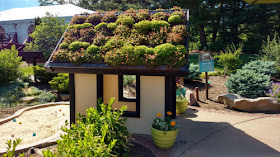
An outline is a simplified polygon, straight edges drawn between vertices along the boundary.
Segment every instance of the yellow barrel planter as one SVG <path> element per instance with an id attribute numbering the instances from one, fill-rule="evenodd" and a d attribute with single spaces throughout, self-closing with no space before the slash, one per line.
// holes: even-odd
<path id="1" fill-rule="evenodd" d="M 155 145 L 161 149 L 167 149 L 174 145 L 174 143 L 177 137 L 178 129 L 177 130 L 167 131 L 158 130 L 154 128 L 151 125 L 151 132 L 153 141 Z"/>
<path id="2" fill-rule="evenodd" d="M 177 99 L 176 104 L 176 113 L 179 114 L 183 114 L 186 110 L 188 105 L 188 101 L 178 101 Z"/>

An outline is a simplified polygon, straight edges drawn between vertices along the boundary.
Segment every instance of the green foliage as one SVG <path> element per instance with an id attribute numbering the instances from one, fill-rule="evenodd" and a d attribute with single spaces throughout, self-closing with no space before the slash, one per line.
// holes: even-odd
<path id="1" fill-rule="evenodd" d="M 57 90 L 59 92 L 64 93 L 68 93 L 69 91 L 69 74 L 57 74 L 59 75 L 55 77 L 50 81 L 49 82 L 49 83 L 53 89 Z"/>
<path id="2" fill-rule="evenodd" d="M 169 17 L 169 14 L 167 13 L 161 12 L 159 12 L 152 15 L 152 17 L 153 20 L 162 20 L 167 21 Z"/>
<path id="3" fill-rule="evenodd" d="M 166 44 L 162 44 L 155 47 L 154 50 L 158 54 L 157 58 L 159 61 L 161 63 L 165 65 L 168 65 L 168 62 L 171 60 L 166 59 L 170 56 L 176 51 L 176 47 L 174 45 L 167 43 Z"/>
<path id="4" fill-rule="evenodd" d="M 123 75 L 123 86 L 132 85 L 132 84 L 136 79 L 136 75 Z"/>
<path id="5" fill-rule="evenodd" d="M 185 44 L 183 42 L 185 38 L 184 38 L 180 35 L 176 33 L 169 33 L 167 36 L 167 38 L 166 42 L 169 43 L 174 44 L 172 45 Z"/>
<path id="6" fill-rule="evenodd" d="M 78 51 L 76 50 L 83 48 L 85 49 L 90 46 L 90 43 L 86 42 L 74 41 L 76 42 L 72 42 L 69 46 L 69 49 L 74 52 L 74 51 Z"/>
<path id="7" fill-rule="evenodd" d="M 87 17 L 82 15 L 78 15 L 74 16 L 71 22 L 71 24 L 83 24 L 86 20 Z"/>
<path id="8" fill-rule="evenodd" d="M 93 43 L 92 44 L 99 46 L 103 46 L 106 44 L 104 43 L 108 43 L 106 42 L 110 39 L 109 38 L 103 35 L 101 34 L 103 33 L 97 33 L 94 39 L 93 38 Z"/>
<path id="9" fill-rule="evenodd" d="M 128 27 L 125 25 L 118 25 L 116 29 L 115 30 L 115 34 L 123 37 L 128 37 L 130 35 L 130 31 L 129 27 Z"/>
<path id="10" fill-rule="evenodd" d="M 111 99 L 108 104 L 101 103 L 101 99 L 99 99 L 99 104 L 96 106 L 100 106 L 96 109 L 92 108 L 87 109 L 86 115 L 78 115 L 76 123 L 71 125 L 71 129 L 63 128 L 63 131 L 67 134 L 62 134 L 61 137 L 62 139 L 57 141 L 58 145 L 58 150 L 56 154 L 49 152 L 44 152 L 45 155 L 54 156 L 54 155 L 61 156 L 94 156 L 98 157 L 117 156 L 128 156 L 130 151 L 129 145 L 130 145 L 129 141 L 131 138 L 129 133 L 125 125 L 126 119 L 120 117 L 127 108 L 128 107 L 124 106 L 119 110 L 112 110 L 112 105 L 115 99 Z"/>
<path id="11" fill-rule="evenodd" d="M 239 94 L 244 97 L 251 98 L 256 98 L 258 97 L 265 96 L 265 95 L 264 91 L 269 87 L 270 81 L 270 76 L 262 73 L 255 73 L 254 71 L 248 70 L 240 70 L 235 73 L 237 74 L 231 74 L 231 75 L 227 80 L 225 84 L 227 88 L 229 93 L 234 93 Z"/>
<path id="12" fill-rule="evenodd" d="M 260 51 L 263 60 L 271 61 L 275 61 L 276 65 L 278 70 L 280 70 L 280 40 L 279 36 L 275 35 L 277 34 L 275 33 L 273 38 L 274 39 L 270 40 L 270 36 L 267 37 L 267 41 L 263 41 L 262 48 Z"/>
<path id="13" fill-rule="evenodd" d="M 40 90 L 36 87 L 33 86 L 29 88 L 27 93 L 25 94 L 28 96 L 36 96 L 41 94 L 45 91 Z"/>
<path id="14" fill-rule="evenodd" d="M 272 76 L 276 76 L 278 74 L 278 70 L 277 69 L 274 61 L 270 61 L 254 60 L 256 61 L 252 61 L 246 64 L 242 67 L 242 70 L 251 70 L 255 72 L 256 73 L 262 73 L 266 75 Z"/>
<path id="15" fill-rule="evenodd" d="M 114 31 L 117 27 L 117 23 L 108 23 L 107 28 L 110 30 Z"/>
<path id="16" fill-rule="evenodd" d="M 99 54 L 100 52 L 100 48 L 98 46 L 94 45 L 90 45 L 86 50 L 86 52 L 92 55 Z"/>
<path id="17" fill-rule="evenodd" d="M 225 52 L 226 53 L 222 52 L 221 51 L 220 55 L 215 55 L 215 59 L 216 57 L 218 60 L 218 64 L 219 64 L 224 67 L 224 73 L 227 74 L 231 73 L 235 73 L 238 68 L 239 68 L 242 63 L 239 57 L 242 53 L 242 49 L 243 45 L 241 44 L 237 49 L 236 46 L 232 45 L 228 45 L 226 49 L 224 50 Z"/>
<path id="18" fill-rule="evenodd" d="M 116 37 L 111 39 L 102 47 L 103 52 L 104 51 L 108 51 L 111 50 L 115 48 L 119 48 L 123 46 L 124 44 L 124 40 L 122 38 Z"/>
<path id="19" fill-rule="evenodd" d="M 135 24 L 134 23 L 135 28 L 142 33 L 148 33 L 150 31 L 151 27 L 151 22 L 147 20 L 144 20 L 139 22 Z"/>
<path id="20" fill-rule="evenodd" d="M 20 67 L 22 62 L 21 61 L 21 57 L 18 56 L 18 51 L 14 45 L 10 48 L 12 49 L 4 49 L 0 51 L 0 85 L 8 83 L 11 81 L 15 81 L 20 75 L 21 77 Z"/>
<path id="21" fill-rule="evenodd" d="M 64 23 L 64 19 L 60 19 L 48 13 L 47 13 L 46 17 L 42 18 L 42 22 L 38 25 L 36 26 L 35 31 L 29 36 L 33 39 L 31 43 L 26 43 L 25 51 L 40 51 L 44 53 L 45 58 L 49 58 L 50 55 L 53 51 L 59 40 L 63 34 L 67 26 L 68 25 Z"/>
<path id="22" fill-rule="evenodd" d="M 196 65 L 192 63 L 189 65 L 189 73 L 187 77 L 184 77 L 184 79 L 191 80 L 200 80 L 201 71 L 200 73 L 199 69 L 199 65 Z"/>
<path id="23" fill-rule="evenodd" d="M 102 23 L 103 22 L 111 23 L 116 21 L 117 19 L 116 13 L 114 12 L 107 12 L 107 13 L 103 15 L 102 19 Z"/>
<path id="24" fill-rule="evenodd" d="M 138 21 L 149 20 L 150 16 L 148 10 L 139 10 L 139 11 L 136 15 L 136 17 Z"/>
<path id="25" fill-rule="evenodd" d="M 2 157 L 14 157 L 16 156 L 15 152 L 16 148 L 22 140 L 18 138 L 16 138 L 16 139 L 12 141 L 13 140 L 8 140 L 6 143 L 7 147 L 6 147 L 7 149 L 5 155 L 4 153 Z M 21 157 L 24 157 L 24 153 L 18 155 Z"/>
<path id="26" fill-rule="evenodd" d="M 135 23 L 133 22 L 135 22 L 133 18 L 129 16 L 121 16 L 121 18 L 118 18 L 116 22 L 119 26 L 119 24 L 130 26 L 133 24 Z"/>
<path id="27" fill-rule="evenodd" d="M 52 102 L 55 101 L 56 97 L 57 96 L 49 92 L 44 92 L 38 96 L 37 97 L 37 102 L 42 103 Z"/>
<path id="28" fill-rule="evenodd" d="M 84 23 L 82 24 L 81 25 L 81 29 L 93 28 L 92 27 L 94 26 L 90 23 Z"/>
<path id="29" fill-rule="evenodd" d="M 172 24 L 176 24 L 181 22 L 182 20 L 181 16 L 177 15 L 173 15 L 168 18 L 168 23 Z"/>
<path id="30" fill-rule="evenodd" d="M 58 75 L 54 73 L 45 72 L 47 71 L 44 69 L 44 68 L 37 65 L 38 66 L 33 66 L 33 68 L 34 74 L 37 80 L 41 83 L 47 83 L 54 77 Z"/>
<path id="31" fill-rule="evenodd" d="M 174 33 L 175 33 L 183 37 L 187 37 L 187 26 L 185 25 L 176 25 L 172 27 L 171 32 Z"/>
<path id="32" fill-rule="evenodd" d="M 18 104 L 21 97 L 23 97 L 25 95 L 22 91 L 22 89 L 26 87 L 27 85 L 26 83 L 16 82 L 0 86 L 0 108 L 5 107 L 10 107 L 14 106 Z"/>
<path id="33" fill-rule="evenodd" d="M 100 23 L 93 28 L 97 30 L 104 28 L 107 28 L 107 23 L 103 22 Z"/>
<path id="34" fill-rule="evenodd" d="M 91 23 L 92 25 L 96 25 L 101 22 L 102 17 L 99 13 L 96 13 L 89 15 L 86 20 L 87 23 Z"/>
<path id="35" fill-rule="evenodd" d="M 185 15 L 183 11 L 181 10 L 176 10 L 178 11 L 173 11 L 175 12 L 171 13 L 170 18 L 172 16 L 176 16 L 177 15 L 181 17 L 181 18 Z"/>
<path id="36" fill-rule="evenodd" d="M 151 21 L 151 28 L 156 31 L 158 31 L 162 28 L 160 27 L 169 27 L 170 25 L 168 22 L 164 21 L 160 20 L 162 21 L 158 21 L 155 20 Z"/>
<path id="37" fill-rule="evenodd" d="M 166 115 L 164 119 L 159 118 L 162 116 L 160 115 L 162 114 L 158 113 L 158 117 L 153 120 L 152 127 L 158 130 L 166 131 L 170 131 L 179 129 L 179 127 L 178 123 L 175 122 L 171 117 L 172 114 L 169 110 L 167 113 L 167 117 Z M 172 126 L 172 124 L 173 123 L 176 125 Z"/>
<path id="38" fill-rule="evenodd" d="M 63 42 L 65 43 L 61 43 L 59 47 L 61 49 L 68 49 L 69 45 L 70 44 Z"/>

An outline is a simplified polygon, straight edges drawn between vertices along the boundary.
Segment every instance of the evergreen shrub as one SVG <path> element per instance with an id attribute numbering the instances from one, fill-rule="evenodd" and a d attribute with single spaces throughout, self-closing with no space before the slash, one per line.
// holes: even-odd
<path id="1" fill-rule="evenodd" d="M 173 15 L 168 18 L 168 23 L 172 24 L 176 24 L 181 22 L 182 20 L 180 16 L 178 15 Z"/>
<path id="2" fill-rule="evenodd" d="M 278 69 L 277 71 L 276 65 L 274 61 L 270 61 L 254 60 L 256 61 L 252 61 L 246 64 L 241 68 L 244 70 L 251 70 L 257 73 L 260 73 L 271 76 L 276 76 L 278 73 Z"/>

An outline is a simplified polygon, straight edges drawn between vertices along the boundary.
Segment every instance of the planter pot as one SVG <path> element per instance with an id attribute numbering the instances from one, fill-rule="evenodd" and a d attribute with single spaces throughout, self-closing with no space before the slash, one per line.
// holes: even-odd
<path id="1" fill-rule="evenodd" d="M 179 114 L 183 114 L 186 110 L 188 105 L 188 101 L 176 101 L 176 113 Z"/>
<path id="2" fill-rule="evenodd" d="M 70 94 L 63 93 L 59 93 L 59 94 L 63 101 L 66 101 L 70 99 Z"/>
<path id="3" fill-rule="evenodd" d="M 152 126 L 151 128 L 151 132 L 153 141 L 156 146 L 161 149 L 167 149 L 174 145 L 174 143 L 177 137 L 178 129 L 177 130 L 169 131 L 163 131 L 155 129 Z"/>
<path id="4" fill-rule="evenodd" d="M 181 96 L 182 94 L 185 98 L 186 89 L 183 88 L 182 90 L 176 90 L 176 96 Z"/>

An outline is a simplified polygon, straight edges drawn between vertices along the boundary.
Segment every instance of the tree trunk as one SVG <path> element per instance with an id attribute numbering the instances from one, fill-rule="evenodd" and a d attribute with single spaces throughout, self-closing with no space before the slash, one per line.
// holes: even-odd
<path id="1" fill-rule="evenodd" d="M 238 25 L 234 25 L 230 27 L 231 32 L 230 35 L 230 39 L 232 43 L 237 44 L 238 44 L 239 40 L 238 35 Z"/>
<path id="2" fill-rule="evenodd" d="M 200 35 L 200 41 L 202 49 L 205 48 L 207 48 L 206 36 L 204 28 L 204 26 L 198 26 L 199 31 Z"/>

